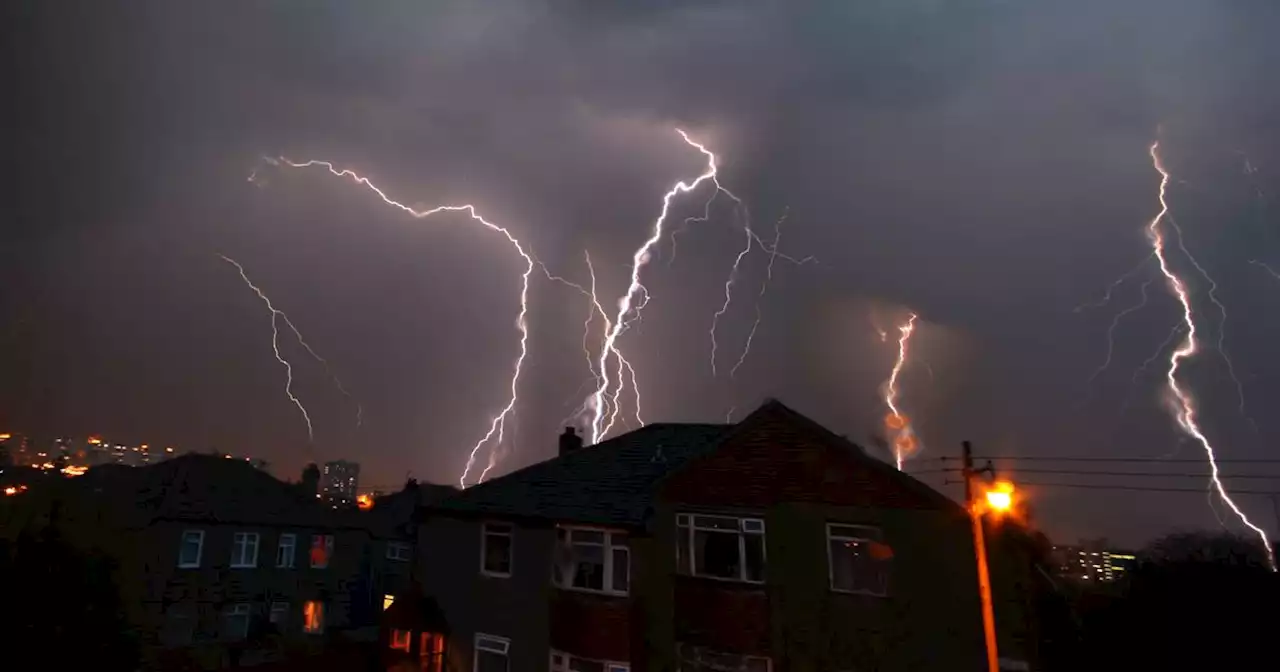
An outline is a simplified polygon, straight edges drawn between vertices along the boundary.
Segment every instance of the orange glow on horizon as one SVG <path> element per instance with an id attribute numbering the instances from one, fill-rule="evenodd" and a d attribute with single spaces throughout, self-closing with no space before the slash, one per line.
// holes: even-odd
<path id="1" fill-rule="evenodd" d="M 368 494 L 359 494 L 356 499 L 357 507 L 361 510 L 368 510 L 372 508 L 374 503 L 372 497 Z"/>

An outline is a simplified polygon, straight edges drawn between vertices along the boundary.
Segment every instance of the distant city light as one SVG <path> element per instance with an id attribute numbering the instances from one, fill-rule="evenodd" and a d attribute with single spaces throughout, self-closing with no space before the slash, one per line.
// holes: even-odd
<path id="1" fill-rule="evenodd" d="M 373 498 L 368 494 L 359 494 L 356 499 L 357 506 L 361 510 L 370 510 L 373 506 Z"/>
<path id="2" fill-rule="evenodd" d="M 87 472 L 87 467 L 74 465 L 68 465 L 61 470 L 63 474 L 69 477 L 73 477 L 80 476 Z"/>
<path id="3" fill-rule="evenodd" d="M 28 489 L 26 485 L 18 485 L 16 486 L 10 486 L 5 488 L 4 492 L 6 496 L 13 496 L 25 491 Z"/>

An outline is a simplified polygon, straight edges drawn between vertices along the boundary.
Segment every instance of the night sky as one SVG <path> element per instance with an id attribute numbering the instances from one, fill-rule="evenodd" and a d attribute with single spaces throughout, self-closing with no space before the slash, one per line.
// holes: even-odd
<path id="1" fill-rule="evenodd" d="M 0 429 L 43 437 L 100 433 L 117 441 L 256 455 L 290 478 L 309 460 L 352 458 L 364 465 L 363 483 L 396 488 L 407 475 L 451 484 L 504 397 L 518 342 L 515 320 L 522 263 L 506 242 L 457 214 L 415 221 L 327 172 L 270 167 L 262 156 L 328 160 L 363 173 L 408 205 L 474 203 L 488 219 L 507 226 L 554 272 L 584 284 L 589 250 L 607 308 L 625 291 L 632 252 L 647 238 L 666 189 L 703 171 L 704 159 L 673 132 L 679 125 L 721 156 L 721 182 L 744 200 L 762 237 L 785 210 L 781 249 L 819 264 L 776 263 L 751 354 L 733 380 L 726 376 L 750 328 L 769 257 L 758 250 L 744 258 L 733 302 L 720 323 L 720 375 L 712 377 L 708 331 L 744 233 L 726 199 L 680 234 L 675 260 L 666 234 L 643 275 L 653 300 L 620 344 L 636 366 L 647 421 L 720 421 L 774 397 L 864 444 L 886 413 L 879 390 L 897 351 L 876 334 L 913 310 L 922 315 L 901 395 L 926 448 L 908 470 L 932 471 L 967 438 L 981 455 L 1200 458 L 1199 446 L 1181 439 L 1160 396 L 1165 354 L 1130 384 L 1181 314 L 1159 279 L 1148 285 L 1149 305 L 1119 323 L 1111 368 L 1089 379 L 1106 354 L 1108 324 L 1159 272 L 1150 262 L 1117 289 L 1109 306 L 1075 312 L 1150 253 L 1143 228 L 1159 207 L 1147 147 L 1161 129 L 1173 213 L 1229 312 L 1225 340 L 1257 429 L 1244 417 L 1222 356 L 1208 348 L 1184 370 L 1221 458 L 1278 458 L 1280 284 L 1248 260 L 1280 263 L 1279 3 L 1268 0 L 741 2 L 307 2 L 9 2 L 0 15 L 6 73 L 0 113 Z M 584 399 L 590 375 L 580 346 L 587 305 L 579 294 L 536 273 L 531 287 L 529 356 L 497 474 L 553 455 L 562 420 Z M 1204 494 L 1029 488 L 1037 523 L 1057 539 L 1099 536 L 1134 545 L 1171 528 L 1218 526 Z M 364 409 L 364 420 L 293 340 L 280 340 L 316 426 L 315 444 L 283 390 L 284 371 L 271 354 L 271 315 L 218 253 L 234 257 L 308 338 Z M 1216 345 L 1223 326 L 1205 283 L 1176 251 L 1172 262 L 1189 279 L 1205 344 Z M 1259 525 L 1278 532 L 1268 498 L 1246 494 L 1238 500 Z M 671 223 L 701 214 L 709 189 L 676 199 Z M 1190 464 L 1078 465 L 1074 467 L 1201 472 Z M 1239 490 L 1280 490 L 1279 479 L 1227 480 Z M 1145 485 L 1202 488 L 1205 478 L 1143 479 Z M 1224 473 L 1280 473 L 1280 465 L 1224 464 Z M 952 493 L 940 473 L 920 477 Z"/>

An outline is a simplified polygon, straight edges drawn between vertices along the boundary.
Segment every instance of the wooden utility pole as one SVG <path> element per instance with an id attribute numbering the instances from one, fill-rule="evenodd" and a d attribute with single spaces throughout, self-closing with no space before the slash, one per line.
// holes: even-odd
<path id="1" fill-rule="evenodd" d="M 982 517 L 982 509 L 979 502 L 973 497 L 973 480 L 976 476 L 972 461 L 972 448 L 970 442 L 964 441 L 962 445 L 962 473 L 964 481 L 965 504 L 972 523 L 974 545 L 976 558 L 988 672 L 999 672 L 998 657 L 990 581 Z"/>

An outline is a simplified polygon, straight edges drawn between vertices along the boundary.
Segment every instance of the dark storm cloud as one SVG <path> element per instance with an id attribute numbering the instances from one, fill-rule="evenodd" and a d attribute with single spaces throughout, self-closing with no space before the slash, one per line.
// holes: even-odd
<path id="1" fill-rule="evenodd" d="M 1121 325 L 1114 371 L 1085 384 L 1103 354 L 1110 312 L 1071 313 L 1145 254 L 1141 228 L 1154 211 L 1155 178 L 1144 151 L 1162 122 L 1172 168 L 1191 183 L 1173 194 L 1189 241 L 1219 280 L 1232 311 L 1227 340 L 1255 410 L 1275 402 L 1280 371 L 1267 351 L 1280 326 L 1264 315 L 1279 290 L 1241 268 L 1250 255 L 1277 256 L 1273 211 L 1253 206 L 1234 150 L 1247 149 L 1267 180 L 1280 150 L 1273 125 L 1280 99 L 1269 78 L 1280 12 L 1272 2 L 1051 2 L 884 0 L 872 2 L 137 3 L 111 9 L 92 3 L 6 10 L 19 76 L 6 117 L 4 268 L 3 422 L 44 433 L 89 431 L 269 456 L 290 472 L 309 456 L 359 458 L 374 481 L 394 485 L 406 473 L 451 482 L 501 397 L 514 348 L 518 260 L 500 241 L 455 218 L 409 222 L 356 187 L 316 173 L 270 171 L 258 157 L 327 158 L 368 173 L 407 203 L 475 201 L 489 217 L 510 227 L 558 272 L 585 281 L 582 250 L 591 250 L 606 296 L 624 290 L 628 258 L 647 233 L 664 190 L 702 167 L 671 129 L 682 124 L 721 153 L 725 183 L 745 198 L 762 230 L 790 206 L 783 248 L 820 257 L 820 267 L 778 266 L 753 353 L 735 381 L 710 377 L 708 328 L 739 240 L 726 207 L 682 237 L 676 264 L 666 267 L 667 240 L 647 277 L 655 299 L 625 345 L 639 367 L 647 419 L 717 419 L 774 394 L 858 440 L 876 429 L 882 410 L 877 391 L 893 357 L 869 324 L 873 308 L 890 320 L 912 309 L 924 316 L 917 349 L 934 370 L 907 369 L 903 396 L 932 455 L 952 453 L 964 437 L 997 454 L 1168 454 L 1178 443 L 1148 375 L 1122 415 L 1131 370 L 1162 340 L 1178 314 L 1155 283 L 1150 310 Z M 531 348 L 514 448 L 503 468 L 549 456 L 556 424 L 580 399 L 587 374 L 578 344 L 585 306 L 574 292 L 540 281 L 533 288 Z M 1050 531 L 1136 539 L 1171 525 L 1213 522 L 1200 497 L 1129 492 L 1088 499 L 1064 490 L 1036 493 Z M 237 257 L 366 404 L 366 427 L 354 430 L 350 405 L 301 359 L 298 390 L 317 416 L 318 443 L 311 449 L 268 346 L 270 316 L 213 252 Z M 1244 431 L 1220 361 L 1209 353 L 1190 371 L 1224 455 L 1260 458 L 1279 428 Z M 751 256 L 721 334 L 726 369 L 740 350 L 766 259 Z M 678 217 L 697 213 L 702 197 L 684 199 Z M 1210 340 L 1217 339 L 1216 312 L 1203 308 Z M 263 188 L 244 180 L 257 167 Z M 1116 301 L 1136 300 L 1134 283 Z"/>

